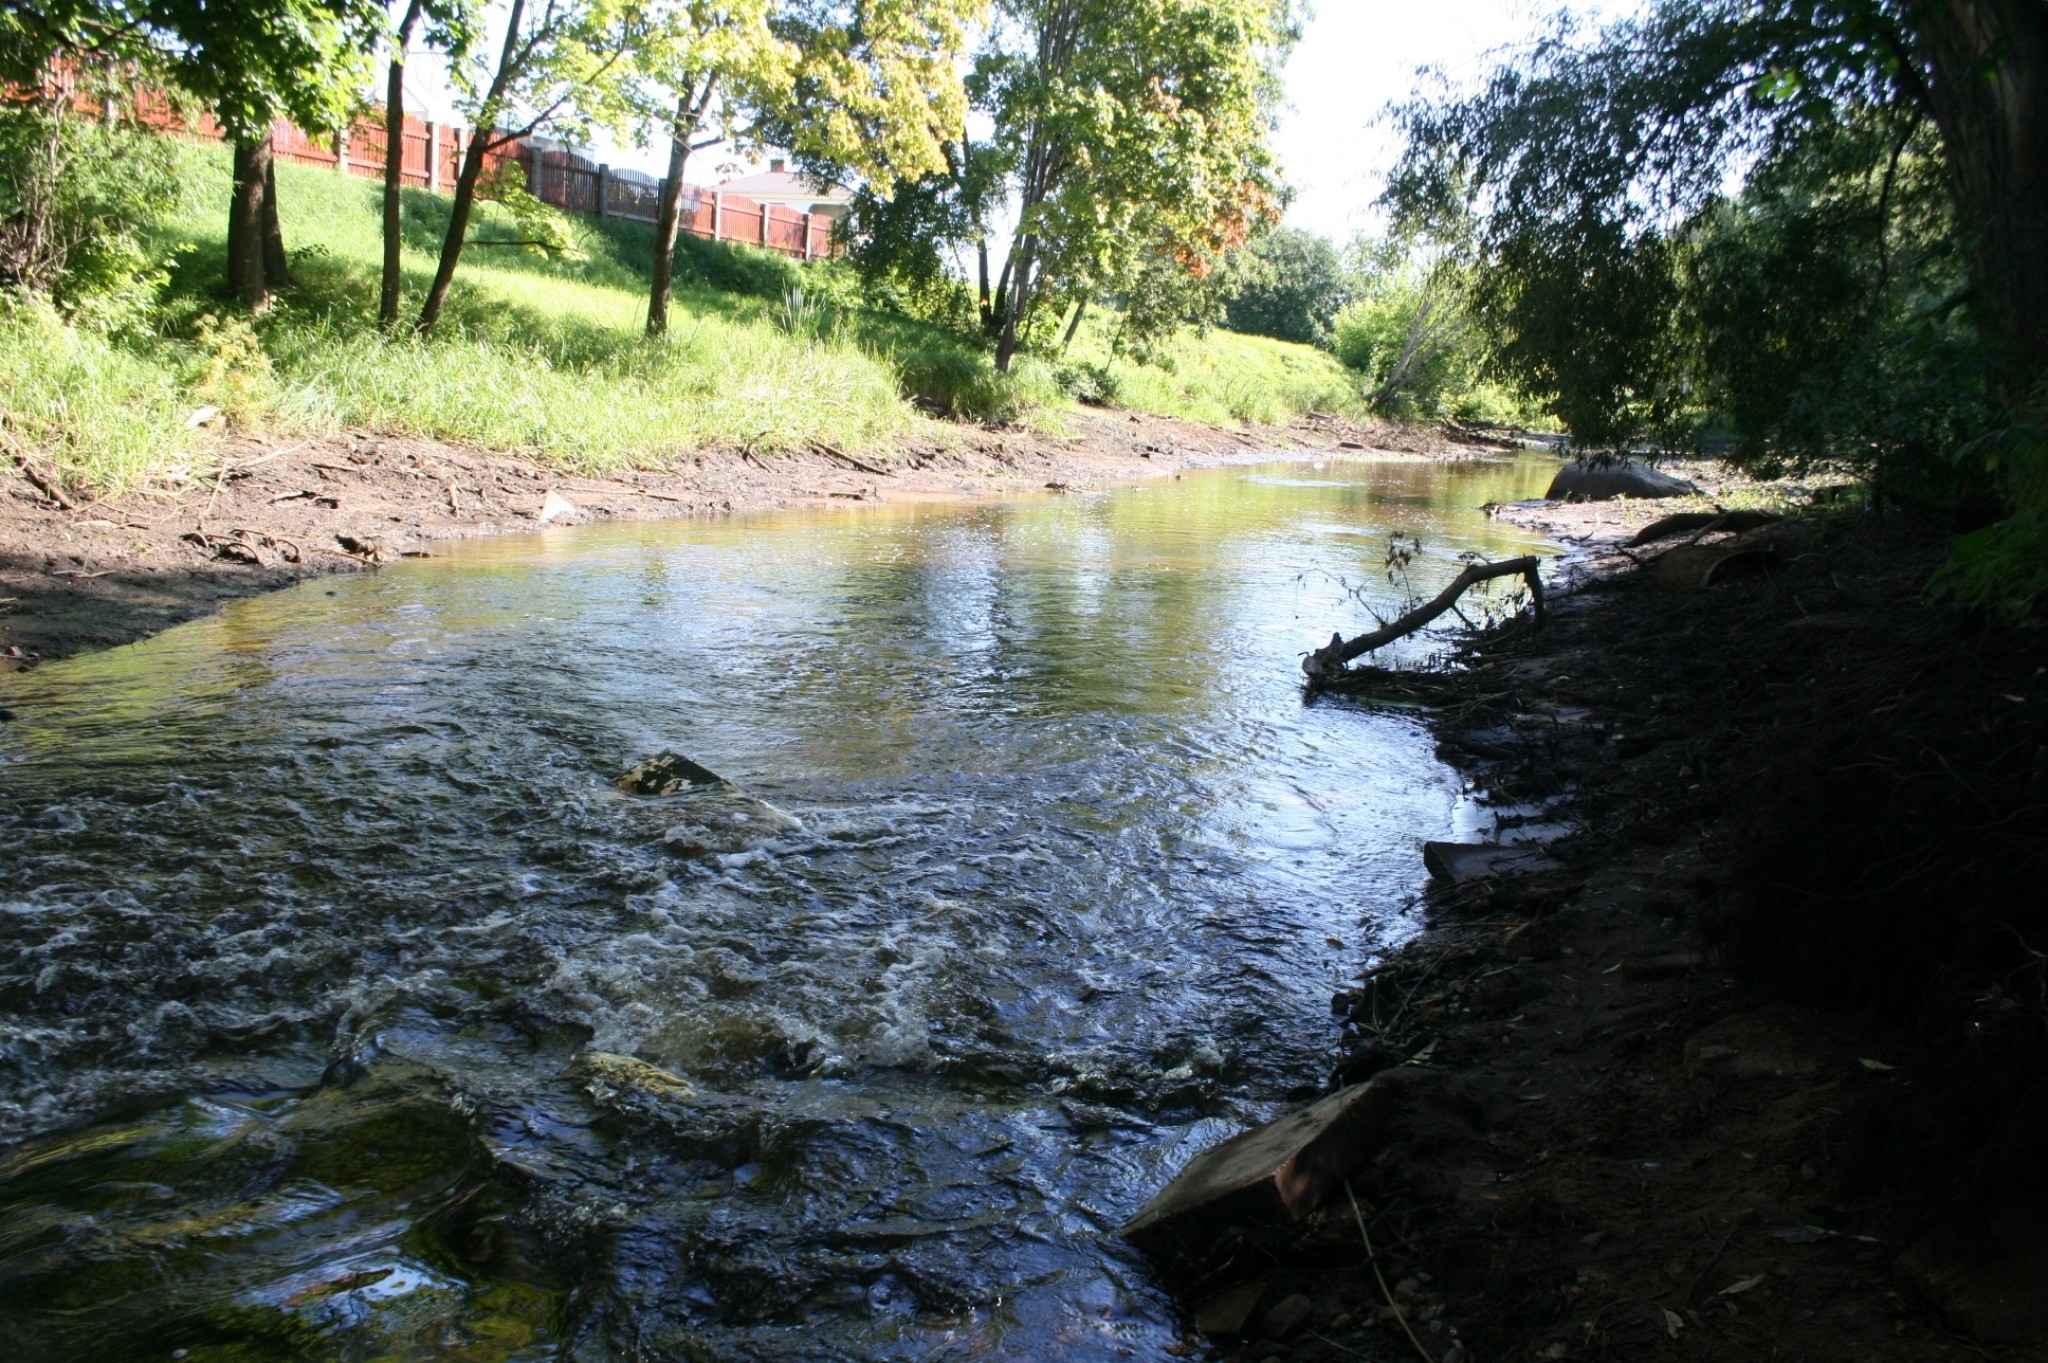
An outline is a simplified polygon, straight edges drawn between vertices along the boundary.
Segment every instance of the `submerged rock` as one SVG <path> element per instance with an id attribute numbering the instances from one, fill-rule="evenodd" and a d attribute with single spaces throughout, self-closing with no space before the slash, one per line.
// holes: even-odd
<path id="1" fill-rule="evenodd" d="M 1406 1086 L 1393 1076 L 1384 1076 L 1339 1092 L 1263 1126 L 1247 1131 L 1199 1154 L 1119 1232 L 1125 1239 L 1154 1254 L 1199 1251 L 1229 1227 L 1262 1223 L 1291 1223 L 1308 1214 L 1362 1164 L 1378 1143 L 1404 1099 Z"/>
<path id="2" fill-rule="evenodd" d="M 687 1081 L 650 1063 L 631 1056 L 599 1051 L 582 1053 L 572 1064 L 571 1073 L 602 1101 L 611 1094 L 633 1092 L 643 1093 L 659 1098 L 686 1098 L 694 1095 L 695 1090 Z"/>
<path id="3" fill-rule="evenodd" d="M 1204 1335 L 1219 1337 L 1241 1336 L 1246 1333 L 1254 1315 L 1267 1293 L 1267 1285 L 1262 1281 L 1235 1286 L 1208 1299 L 1196 1310 L 1195 1327 Z"/>
<path id="4" fill-rule="evenodd" d="M 1687 480 L 1629 459 L 1603 464 L 1576 459 L 1560 468 L 1545 495 L 1547 500 L 1604 501 L 1621 497 L 1655 499 L 1696 493 L 1698 488 Z"/>
<path id="5" fill-rule="evenodd" d="M 804 831 L 800 820 L 678 753 L 668 750 L 628 770 L 615 784 L 634 795 L 680 796 L 684 819 L 666 830 L 663 841 L 670 850 L 686 856 L 716 856 L 758 850 L 778 836 Z"/>
<path id="6" fill-rule="evenodd" d="M 665 750 L 656 756 L 636 765 L 617 780 L 617 786 L 630 793 L 644 795 L 669 795 L 693 787 L 731 786 L 725 779 L 688 758 L 671 750 Z"/>
<path id="7" fill-rule="evenodd" d="M 1540 869 L 1549 861 L 1539 848 L 1523 844 L 1478 843 L 1474 844 L 1430 841 L 1423 844 L 1423 857 L 1426 869 L 1433 878 L 1454 884 Z"/>

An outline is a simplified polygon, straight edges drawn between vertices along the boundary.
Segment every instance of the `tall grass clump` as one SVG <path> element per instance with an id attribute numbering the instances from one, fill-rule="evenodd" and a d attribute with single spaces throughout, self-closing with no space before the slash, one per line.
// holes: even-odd
<path id="1" fill-rule="evenodd" d="M 0 295 L 0 452 L 25 453 L 48 461 L 61 481 L 84 492 L 118 493 L 157 476 L 190 474 L 198 462 L 185 421 L 192 407 L 178 368 L 153 351 L 135 349 L 91 328 L 73 325 L 46 300 L 23 294 Z"/>
<path id="2" fill-rule="evenodd" d="M 888 366 L 843 345 L 792 346 L 767 323 L 677 325 L 666 338 L 621 337 L 609 348 L 552 346 L 542 341 L 463 333 L 429 341 L 384 338 L 371 331 L 321 323 L 271 328 L 266 341 L 281 377 L 276 409 L 283 423 L 311 429 L 369 426 L 531 453 L 589 474 L 667 459 L 712 444 L 791 449 L 814 441 L 873 447 L 903 432 L 908 418 Z"/>

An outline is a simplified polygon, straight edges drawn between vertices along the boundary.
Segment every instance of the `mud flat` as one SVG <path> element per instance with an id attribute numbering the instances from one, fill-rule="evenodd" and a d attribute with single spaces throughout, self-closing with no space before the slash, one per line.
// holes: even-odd
<path id="1" fill-rule="evenodd" d="M 1376 1082 L 1395 1091 L 1316 1211 L 1288 1226 L 1239 1226 L 1160 1253 L 1196 1324 L 1223 1358 L 1488 1360 L 1642 1358 L 1915 1360 L 2048 1356 L 2048 956 L 2040 882 L 2048 852 L 2029 824 L 2045 806 L 2044 648 L 2040 630 L 1961 618 L 1928 601 L 1923 587 L 1946 553 L 1947 526 L 1847 518 L 1804 521 L 1700 585 L 1697 572 L 1658 571 L 1664 554 L 1734 546 L 1723 532 L 1626 547 L 1659 508 L 1613 505 L 1503 509 L 1578 546 L 1551 595 L 1548 625 L 1471 644 L 1453 676 L 1369 675 L 1317 702 L 1430 704 L 1442 751 L 1496 809 L 1499 843 L 1528 838 L 1533 856 L 1439 855 L 1426 933 L 1334 998 L 1343 1039 L 1330 1088 Z"/>

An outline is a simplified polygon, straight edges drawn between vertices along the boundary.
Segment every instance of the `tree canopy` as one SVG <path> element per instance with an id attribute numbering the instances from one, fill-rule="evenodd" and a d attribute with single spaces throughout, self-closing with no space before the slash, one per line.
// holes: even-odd
<path id="1" fill-rule="evenodd" d="M 1388 196 L 1404 223 L 1468 241 L 1474 265 L 1472 301 L 1497 371 L 1540 400 L 1585 444 L 1680 443 L 1725 430 L 1751 460 L 1822 457 L 1856 459 L 1893 486 L 1946 483 L 1953 497 L 1994 473 L 1983 461 L 1950 457 L 2002 420 L 2027 425 L 2048 356 L 2048 9 L 2034 0 L 1770 0 L 1657 1 L 1632 18 L 1595 29 L 1561 16 L 1533 50 L 1496 69 L 1475 92 L 1425 95 L 1400 111 L 1410 145 Z M 2009 500 L 2020 497 L 2011 456 L 1999 471 Z"/>
<path id="2" fill-rule="evenodd" d="M 1274 0 L 999 0 L 965 83 L 973 108 L 991 127 L 986 139 L 970 138 L 964 117 L 943 132 L 940 162 L 926 174 L 864 187 L 857 205 L 854 258 L 870 276 L 909 279 L 927 287 L 943 280 L 951 252 L 966 245 L 978 251 L 981 323 L 1005 368 L 1030 330 L 1097 295 L 1136 299 L 1126 318 L 1170 320 L 1182 313 L 1180 280 L 1203 280 L 1277 212 L 1278 181 L 1268 142 L 1278 62 L 1292 38 L 1289 9 Z M 1010 245 L 992 279 L 986 241 L 1006 227 Z"/>
<path id="3" fill-rule="evenodd" d="M 1238 273 L 1224 310 L 1227 324 L 1233 330 L 1319 346 L 1330 344 L 1334 319 L 1350 300 L 1352 285 L 1337 247 L 1327 239 L 1299 229 L 1281 228 L 1255 238 L 1240 254 Z"/>

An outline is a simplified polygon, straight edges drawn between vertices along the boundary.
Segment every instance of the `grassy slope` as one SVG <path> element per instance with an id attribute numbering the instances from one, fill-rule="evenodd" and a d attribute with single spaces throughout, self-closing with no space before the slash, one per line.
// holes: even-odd
<path id="1" fill-rule="evenodd" d="M 979 411 L 1054 418 L 1065 399 L 1048 364 L 1028 360 L 1010 380 L 991 374 L 986 358 L 944 331 L 885 314 L 839 308 L 822 338 L 781 328 L 783 290 L 805 270 L 755 252 L 686 240 L 671 335 L 651 342 L 640 334 L 652 233 L 643 225 L 579 219 L 583 258 L 558 261 L 482 244 L 511 234 L 509 222 L 485 204 L 440 328 L 431 341 L 384 339 L 371 322 L 380 249 L 376 182 L 293 165 L 278 169 L 284 226 L 298 287 L 251 331 L 218 296 L 229 173 L 221 148 L 189 147 L 186 198 L 164 228 L 163 248 L 177 251 L 158 335 L 113 342 L 27 306 L 0 312 L 0 419 L 17 443 L 42 450 L 77 484 L 109 491 L 202 459 L 183 420 L 199 404 L 219 406 L 241 423 L 301 431 L 365 425 L 526 451 L 584 471 L 657 463 L 710 443 L 790 448 L 815 440 L 874 451 L 911 429 L 916 417 L 904 391 Z M 1083 334 L 1071 359 L 1106 370 L 1119 406 L 1213 421 L 1274 421 L 1313 407 L 1348 406 L 1354 399 L 1343 369 L 1319 351 L 1218 332 L 1176 342 L 1161 367 L 1112 359 L 1099 334 Z M 425 291 L 446 219 L 446 198 L 409 190 L 404 205 L 407 316 Z M 812 293 L 845 294 L 844 282 L 811 273 Z"/>

